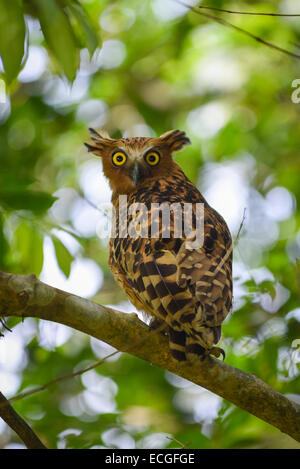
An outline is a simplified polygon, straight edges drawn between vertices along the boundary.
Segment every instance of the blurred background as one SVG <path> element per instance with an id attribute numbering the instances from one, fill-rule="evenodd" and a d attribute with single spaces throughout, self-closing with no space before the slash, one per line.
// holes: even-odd
<path id="1" fill-rule="evenodd" d="M 17 40 L 12 41 L 9 31 L 2 27 L 0 37 L 2 77 L 0 112 L 0 270 L 21 274 L 35 273 L 41 280 L 51 285 L 123 311 L 135 311 L 113 279 L 107 264 L 107 240 L 98 235 L 107 218 L 106 208 L 110 200 L 110 189 L 102 173 L 101 160 L 88 153 L 82 142 L 89 140 L 88 127 L 104 128 L 113 136 L 155 136 L 176 128 L 186 131 L 193 144 L 174 157 L 213 207 L 224 216 L 235 240 L 245 214 L 245 218 L 234 252 L 234 307 L 224 325 L 221 347 L 226 349 L 226 362 L 258 377 L 300 404 L 300 212 L 300 156 L 299 131 L 300 109 L 292 83 L 300 77 L 300 61 L 268 48 L 235 31 L 200 16 L 173 0 L 59 1 L 27 0 L 21 9 L 18 2 L 0 5 L 2 26 L 12 17 L 19 23 Z M 118 354 L 96 369 L 14 403 L 14 407 L 30 424 L 48 446 L 55 448 L 176 448 L 181 444 L 191 448 L 300 448 L 299 444 L 274 428 L 204 389 L 127 354 Z M 23 322 L 10 318 L 0 340 L 0 390 L 9 398 L 23 390 L 89 365 L 113 350 L 110 346 L 64 326 L 28 318 Z M 210 12 L 271 42 L 300 54 L 300 18 L 228 15 Z M 242 11 L 300 13 L 299 1 L 235 1 L 209 0 L 204 5 Z M 0 448 L 24 447 L 16 436 L 0 419 Z"/>

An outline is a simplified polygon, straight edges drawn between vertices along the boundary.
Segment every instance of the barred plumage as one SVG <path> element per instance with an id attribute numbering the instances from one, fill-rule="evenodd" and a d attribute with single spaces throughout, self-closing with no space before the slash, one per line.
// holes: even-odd
<path id="1" fill-rule="evenodd" d="M 171 156 L 173 152 L 181 150 L 183 146 L 190 143 L 184 132 L 170 131 L 158 138 L 109 139 L 103 137 L 92 129 L 93 144 L 87 144 L 89 151 L 102 156 L 104 173 L 109 179 L 113 192 L 112 201 L 116 210 L 116 225 L 119 230 L 110 241 L 109 264 L 115 278 L 138 310 L 142 310 L 154 318 L 153 326 L 161 328 L 168 335 L 172 356 L 178 360 L 185 360 L 188 356 L 213 354 L 217 356 L 224 351 L 215 346 L 221 337 L 221 324 L 231 308 L 232 298 L 232 243 L 230 233 L 224 220 L 206 201 L 199 191 L 187 178 L 181 169 Z M 178 208 L 178 213 L 174 210 L 170 211 L 170 230 L 169 237 L 163 237 L 167 228 L 160 212 L 158 230 L 155 237 L 150 236 L 150 226 L 153 204 L 165 204 Z M 147 231 L 147 237 L 132 237 L 128 232 L 125 237 L 121 237 L 121 220 L 124 215 L 129 227 L 131 222 L 139 226 L 140 232 Z M 197 230 L 202 221 L 204 230 L 203 246 L 191 248 L 191 243 L 196 242 Z M 191 207 L 190 226 L 183 226 L 184 218 L 180 218 L 188 203 Z M 134 204 L 144 204 L 147 215 L 139 219 L 140 211 L 130 212 Z M 120 195 L 126 195 L 126 207 L 120 207 Z M 204 212 L 198 213 L 196 204 L 203 204 Z M 177 227 L 182 228 L 180 237 L 175 236 Z M 119 160 L 112 162 L 115 154 Z"/>

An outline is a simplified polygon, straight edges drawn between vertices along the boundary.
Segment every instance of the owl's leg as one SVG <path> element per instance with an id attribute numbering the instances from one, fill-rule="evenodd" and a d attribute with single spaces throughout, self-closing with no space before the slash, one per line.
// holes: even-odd
<path id="1" fill-rule="evenodd" d="M 208 351 L 210 355 L 212 355 L 218 358 L 221 354 L 223 358 L 224 361 L 225 359 L 225 352 L 222 348 L 218 347 L 210 347 L 212 348 Z M 214 344 L 218 343 L 221 337 L 221 327 L 220 325 L 218 326 L 212 327 L 212 331 L 214 336 Z"/>
<path id="2" fill-rule="evenodd" d="M 175 330 L 170 327 L 169 328 L 169 344 L 171 353 L 174 359 L 178 361 L 185 361 L 186 359 L 186 352 L 185 354 L 186 346 L 186 335 L 185 331 L 179 331 Z"/>

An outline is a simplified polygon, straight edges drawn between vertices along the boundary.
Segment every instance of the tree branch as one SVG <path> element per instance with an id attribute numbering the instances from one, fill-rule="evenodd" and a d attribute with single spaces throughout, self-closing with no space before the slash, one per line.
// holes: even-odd
<path id="1" fill-rule="evenodd" d="M 262 16 L 283 17 L 300 17 L 300 13 L 297 14 L 283 13 L 259 12 L 249 12 L 232 10 L 219 8 L 210 6 L 198 5 L 195 8 L 208 10 L 231 14 L 241 15 Z"/>
<path id="2" fill-rule="evenodd" d="M 47 449 L 40 440 L 30 427 L 20 415 L 16 412 L 2 393 L 0 391 L 0 416 L 18 435 L 24 443 L 28 449 Z"/>
<path id="3" fill-rule="evenodd" d="M 69 373 L 58 377 L 47 382 L 41 385 L 20 393 L 10 398 L 9 401 L 11 403 L 41 391 L 45 390 L 51 386 L 65 380 L 79 376 L 99 366 L 104 363 L 107 359 L 121 352 L 116 350 L 98 361 L 93 363 L 90 365 L 74 372 Z M 1 408 L 1 402 L 0 405 Z"/>
<path id="4" fill-rule="evenodd" d="M 267 41 L 260 37 L 234 24 L 229 22 L 223 18 L 213 15 L 202 10 L 196 9 L 199 7 L 194 7 L 186 3 L 182 0 L 173 0 L 177 3 L 185 7 L 191 11 L 205 18 L 218 23 L 226 27 L 236 31 L 272 49 L 294 58 L 300 59 L 300 55 L 289 51 L 268 41 Z"/>
<path id="5" fill-rule="evenodd" d="M 150 331 L 147 325 L 138 319 L 137 314 L 128 314 L 119 312 L 49 286 L 41 282 L 33 275 L 24 276 L 0 272 L 0 316 L 34 317 L 67 325 L 88 334 L 109 344 L 121 351 L 130 353 L 178 375 L 215 393 L 239 407 L 276 427 L 300 442 L 300 407 L 256 377 L 212 357 L 208 357 L 200 362 L 176 362 L 171 358 L 167 339 L 156 331 Z"/>

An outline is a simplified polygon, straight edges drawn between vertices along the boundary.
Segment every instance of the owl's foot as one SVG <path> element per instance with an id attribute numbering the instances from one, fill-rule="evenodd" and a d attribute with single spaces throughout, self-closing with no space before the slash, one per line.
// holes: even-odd
<path id="1" fill-rule="evenodd" d="M 203 347 L 199 344 L 191 344 L 187 346 L 186 350 L 189 356 L 189 358 L 193 361 L 198 360 L 203 361 L 207 357 L 211 355 L 217 358 L 219 358 L 221 354 L 224 362 L 225 356 L 225 351 L 221 348 L 217 347 L 213 347 L 209 349 L 207 349 Z"/>

